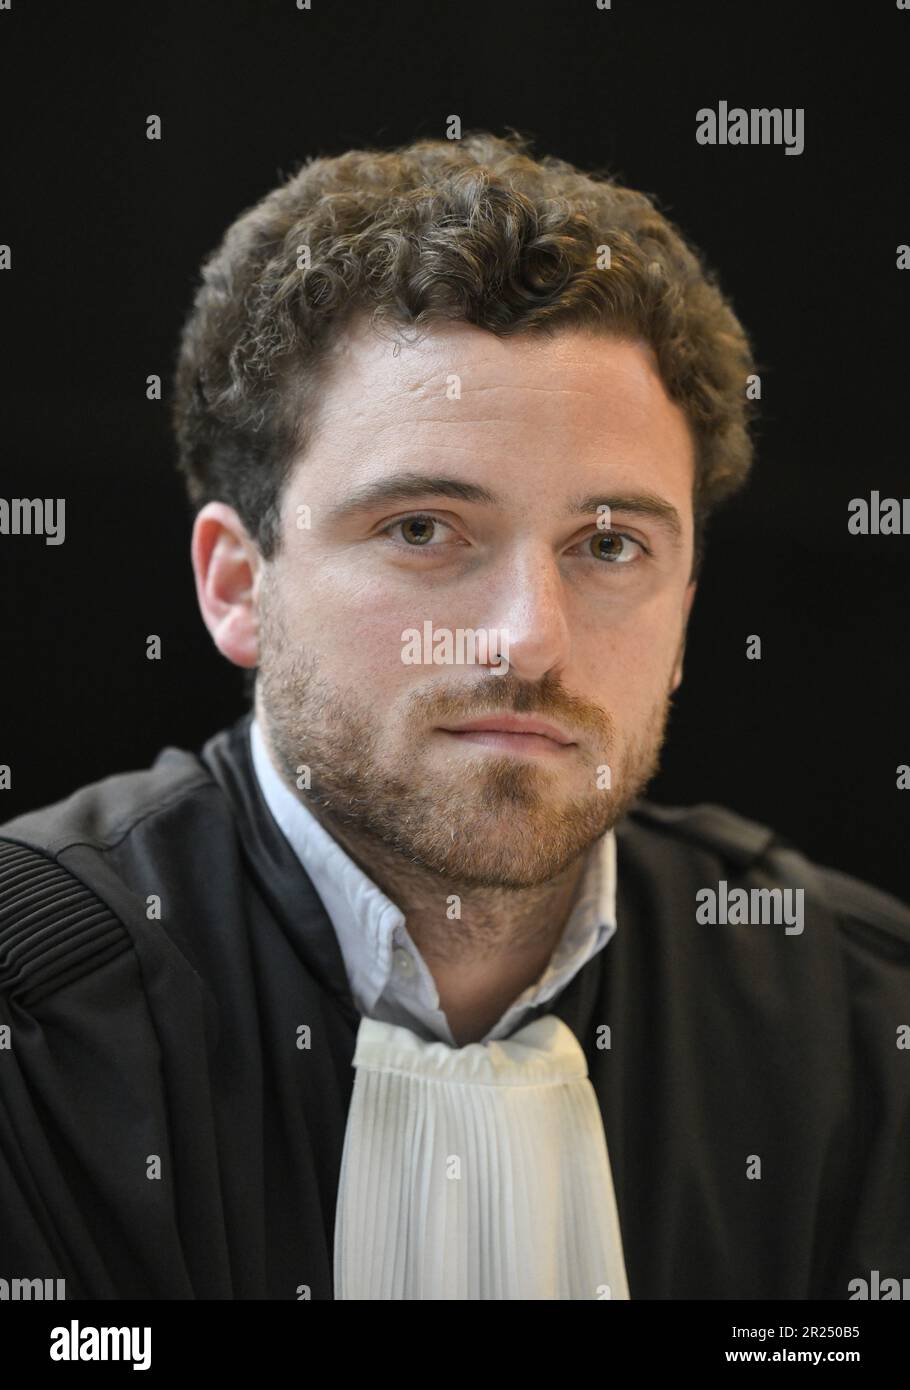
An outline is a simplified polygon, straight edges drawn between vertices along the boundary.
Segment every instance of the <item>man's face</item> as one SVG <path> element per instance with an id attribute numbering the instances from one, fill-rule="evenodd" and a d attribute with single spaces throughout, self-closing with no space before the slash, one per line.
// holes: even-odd
<path id="1" fill-rule="evenodd" d="M 431 328 L 419 345 L 395 347 L 361 321 L 338 348 L 315 439 L 293 472 L 283 497 L 281 550 L 260 572 L 255 592 L 259 626 L 257 704 L 274 748 L 294 784 L 303 765 L 311 772 L 307 803 L 356 834 L 361 847 L 378 839 L 418 864 L 464 887 L 531 887 L 555 877 L 619 819 L 656 771 L 673 689 L 681 677 L 682 646 L 691 598 L 693 447 L 685 416 L 667 397 L 648 347 L 570 329 L 553 339 L 502 338 L 462 323 Z M 423 634 L 434 633 L 483 632 L 492 636 L 486 664 L 417 664 L 403 660 L 408 629 Z M 568 745 L 533 735 L 471 737 L 451 731 L 455 725 L 497 714 L 524 716 L 560 726 Z M 420 475 L 494 493 L 493 502 L 428 484 L 413 496 L 352 503 L 373 486 Z M 666 516 L 634 509 L 641 500 L 663 504 Z M 598 523 L 597 502 L 611 507 Z M 508 670 L 494 672 L 507 650 Z"/>

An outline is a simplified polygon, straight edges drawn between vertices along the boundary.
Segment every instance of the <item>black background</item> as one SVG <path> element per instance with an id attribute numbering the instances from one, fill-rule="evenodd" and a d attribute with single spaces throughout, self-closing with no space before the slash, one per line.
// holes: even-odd
<path id="1" fill-rule="evenodd" d="M 0 794 L 0 820 L 63 796 L 88 780 L 149 763 L 165 743 L 193 748 L 244 709 L 240 675 L 214 649 L 196 608 L 188 551 L 191 517 L 174 467 L 167 398 L 176 341 L 201 261 L 233 219 L 311 155 L 444 135 L 447 116 L 457 112 L 465 129 L 522 130 L 544 152 L 607 171 L 648 192 L 705 254 L 751 334 L 764 372 L 758 459 L 748 490 L 715 517 L 662 769 L 649 794 L 662 803 L 718 802 L 772 825 L 812 856 L 909 899 L 908 793 L 896 790 L 896 766 L 910 762 L 907 692 L 909 537 L 850 537 L 846 509 L 851 497 L 910 495 L 906 461 L 908 274 L 896 269 L 896 247 L 910 241 L 908 179 L 910 14 L 889 1 L 846 9 L 823 4 L 647 3 L 619 0 L 606 12 L 593 3 L 322 3 L 300 12 L 293 0 L 128 5 L 14 3 L 0 14 L 0 242 L 12 246 L 12 271 L 0 274 L 1 497 L 66 497 L 66 543 L 52 547 L 36 536 L 2 536 L 0 762 L 12 765 L 13 788 Z M 732 106 L 805 108 L 805 149 L 697 145 L 694 113 L 723 99 Z M 146 401 L 146 377 L 157 372 L 165 384 L 165 400 Z M 145 659 L 147 634 L 162 636 L 164 660 Z M 745 660 L 746 637 L 762 636 L 763 660 Z M 163 140 L 144 138 L 148 114 L 162 117 Z"/>

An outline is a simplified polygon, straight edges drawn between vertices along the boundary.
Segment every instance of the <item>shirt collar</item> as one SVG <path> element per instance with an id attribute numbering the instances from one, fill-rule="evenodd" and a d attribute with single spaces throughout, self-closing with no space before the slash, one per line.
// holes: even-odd
<path id="1" fill-rule="evenodd" d="M 355 1002 L 363 1012 L 369 1012 L 381 993 L 390 972 L 395 932 L 405 924 L 404 914 L 361 869 L 282 779 L 271 760 L 257 719 L 251 723 L 251 749 L 254 768 L 269 809 L 311 879 L 325 907 L 337 935 Z"/>
<path id="2" fill-rule="evenodd" d="M 413 1019 L 429 1031 L 452 1039 L 429 970 L 407 932 L 404 912 L 370 879 L 283 780 L 271 760 L 257 718 L 250 725 L 251 752 L 254 769 L 269 810 L 309 876 L 326 909 L 338 939 L 354 1001 L 361 1013 L 370 1017 L 379 1004 L 384 1015 L 392 1019 Z M 616 848 L 614 832 L 610 829 L 589 849 L 578 895 L 557 948 L 542 975 L 511 1004 L 486 1039 L 505 1037 L 531 1009 L 555 996 L 610 939 L 615 932 Z M 393 969 L 393 952 L 402 947 L 413 957 L 416 967 L 412 978 L 402 981 Z"/>

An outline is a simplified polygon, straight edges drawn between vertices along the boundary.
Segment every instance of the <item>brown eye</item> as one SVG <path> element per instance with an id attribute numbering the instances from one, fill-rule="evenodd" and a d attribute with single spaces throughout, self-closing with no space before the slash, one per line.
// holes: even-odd
<path id="1" fill-rule="evenodd" d="M 404 548 L 415 550 L 434 550 L 443 554 L 452 549 L 453 539 L 446 540 L 446 532 L 454 534 L 453 528 L 447 523 L 430 514 L 412 514 L 412 515 L 387 524 L 380 533 L 400 551 Z"/>
<path id="2" fill-rule="evenodd" d="M 632 552 L 623 552 L 624 545 L 633 539 L 616 531 L 609 530 L 601 532 L 591 538 L 593 552 L 596 558 L 610 562 L 629 563 L 634 557 Z M 633 541 L 633 545 L 638 543 Z"/>
<path id="3" fill-rule="evenodd" d="M 435 524 L 434 520 L 429 517 L 417 516 L 408 518 L 398 524 L 402 530 L 402 534 L 407 542 L 416 546 L 425 545 L 432 537 Z"/>

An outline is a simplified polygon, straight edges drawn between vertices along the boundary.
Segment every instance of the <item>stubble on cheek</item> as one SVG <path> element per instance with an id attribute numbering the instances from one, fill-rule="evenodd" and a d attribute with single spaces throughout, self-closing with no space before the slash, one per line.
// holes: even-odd
<path id="1" fill-rule="evenodd" d="M 464 887 L 527 887 L 548 882 L 617 822 L 656 771 L 669 709 L 669 691 L 660 697 L 638 734 L 619 740 L 614 720 L 605 712 L 575 699 L 554 682 L 531 687 L 486 675 L 461 688 L 415 690 L 400 728 L 390 728 L 381 699 L 338 689 L 318 672 L 318 659 L 291 640 L 271 592 L 263 592 L 260 615 L 260 663 L 257 699 L 264 709 L 271 745 L 291 789 L 315 811 L 321 810 L 366 843 L 379 842 L 411 862 Z M 458 754 L 448 757 L 431 747 L 435 726 L 499 709 L 560 718 L 576 732 L 585 729 L 583 775 L 568 776 L 508 757 Z M 309 772 L 309 789 L 303 792 L 296 783 L 302 767 Z M 610 767 L 608 785 L 604 786 L 603 765 Z"/>

